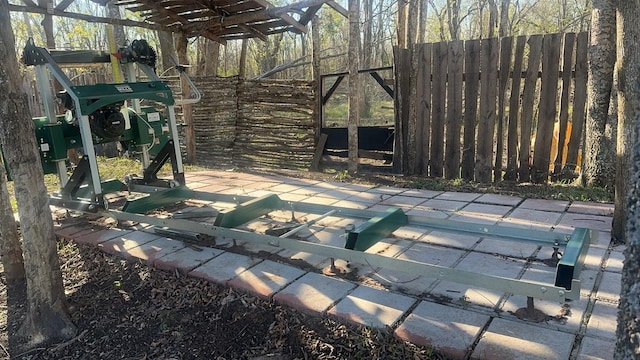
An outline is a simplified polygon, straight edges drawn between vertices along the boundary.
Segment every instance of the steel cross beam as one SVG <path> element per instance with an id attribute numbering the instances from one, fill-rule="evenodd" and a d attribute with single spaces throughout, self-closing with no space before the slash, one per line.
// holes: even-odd
<path id="1" fill-rule="evenodd" d="M 247 240 L 258 244 L 320 255 L 372 266 L 403 271 L 428 277 L 520 295 L 539 299 L 563 302 L 567 300 L 578 300 L 580 295 L 580 280 L 572 278 L 570 289 L 537 281 L 521 280 L 495 276 L 409 260 L 395 258 L 336 247 L 257 233 L 231 228 L 218 227 L 214 225 L 179 219 L 165 219 L 113 210 L 100 212 L 101 215 L 125 221 L 131 221 L 148 224 L 177 231 L 204 234 L 212 236 Z"/>

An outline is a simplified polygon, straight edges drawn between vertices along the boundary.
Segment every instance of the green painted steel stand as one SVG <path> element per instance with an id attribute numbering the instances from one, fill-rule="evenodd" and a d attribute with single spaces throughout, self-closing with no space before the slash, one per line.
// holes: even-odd
<path id="1" fill-rule="evenodd" d="M 274 194 L 270 194 L 243 203 L 232 209 L 220 211 L 214 223 L 215 226 L 227 228 L 233 228 L 264 215 L 272 211 L 280 209 L 284 204 L 278 196 Z"/>

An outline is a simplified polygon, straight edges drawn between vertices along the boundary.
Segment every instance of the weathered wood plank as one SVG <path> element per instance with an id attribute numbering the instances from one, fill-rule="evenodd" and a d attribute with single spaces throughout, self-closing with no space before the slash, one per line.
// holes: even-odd
<path id="1" fill-rule="evenodd" d="M 432 109 L 432 126 L 430 160 L 430 175 L 434 177 L 443 177 L 444 148 L 444 129 L 446 117 L 445 109 L 446 105 L 446 79 L 448 58 L 447 43 L 445 42 L 435 43 L 433 50 Z"/>
<path id="2" fill-rule="evenodd" d="M 503 157 L 504 151 L 504 133 L 506 126 L 505 104 L 507 87 L 511 68 L 512 52 L 513 37 L 503 37 L 500 42 L 500 65 L 498 77 L 498 116 L 496 124 L 496 153 L 493 179 L 495 183 L 502 180 L 502 173 L 504 166 L 504 161 Z"/>
<path id="3" fill-rule="evenodd" d="M 431 79 L 432 73 L 431 69 L 432 59 L 432 44 L 420 44 L 417 48 L 418 64 L 416 98 L 418 99 L 416 113 L 417 126 L 416 130 L 417 134 L 416 141 L 416 168 L 419 174 L 428 175 L 431 123 Z"/>
<path id="4" fill-rule="evenodd" d="M 499 42 L 497 38 L 490 38 L 481 40 L 481 53 L 480 106 L 477 137 L 477 147 L 475 177 L 477 182 L 486 183 L 491 181 L 491 172 L 493 160 L 494 139 L 496 118 L 496 101 L 498 74 L 498 64 Z"/>
<path id="5" fill-rule="evenodd" d="M 560 45 L 562 38 L 561 34 L 548 34 L 543 37 L 542 66 L 543 75 L 541 81 L 541 93 L 539 105 L 538 119 L 534 149 L 532 171 L 532 181 L 539 183 L 547 182 L 549 173 L 550 163 L 550 153 L 553 134 L 553 128 L 557 113 L 558 84 L 559 78 L 558 78 L 560 55 Z"/>
<path id="6" fill-rule="evenodd" d="M 525 74 L 525 78 L 522 101 L 520 148 L 519 159 L 519 182 L 526 182 L 530 180 L 530 145 L 532 133 L 531 132 L 533 120 L 533 111 L 536 94 L 536 90 L 540 66 L 542 47 L 542 35 L 534 35 L 529 38 L 529 55 L 528 66 Z"/>
<path id="7" fill-rule="evenodd" d="M 393 161 L 393 171 L 397 173 L 404 173 L 407 168 L 407 157 L 406 150 L 408 134 L 409 102 L 409 95 L 410 91 L 409 87 L 410 81 L 409 77 L 410 61 L 409 50 L 394 47 L 394 56 L 397 66 L 394 67 L 395 83 L 394 89 L 395 101 L 395 131 Z"/>
<path id="8" fill-rule="evenodd" d="M 465 59 L 464 63 L 465 69 L 465 99 L 464 122 L 463 144 L 462 157 L 462 168 L 461 175 L 464 180 L 473 180 L 474 176 L 475 160 L 476 134 L 476 127 L 478 107 L 479 80 L 480 74 L 480 64 L 479 60 L 480 50 L 480 40 L 469 40 L 465 42 Z"/>
<path id="9" fill-rule="evenodd" d="M 460 177 L 460 157 L 461 149 L 460 136 L 462 124 L 462 106 L 464 55 L 464 41 L 453 41 L 448 44 L 448 69 L 447 92 L 447 108 L 446 131 L 444 174 L 446 179 L 454 179 Z"/>
<path id="10" fill-rule="evenodd" d="M 565 159 L 563 159 L 568 123 L 570 102 L 571 80 L 573 70 L 574 58 L 574 49 L 576 34 L 574 33 L 566 33 L 564 36 L 564 40 L 562 64 L 562 89 L 560 99 L 560 107 L 558 129 L 558 139 L 556 152 L 555 154 L 551 153 L 551 157 L 555 155 L 553 174 L 555 179 L 559 176 Z"/>
<path id="11" fill-rule="evenodd" d="M 588 67 L 587 63 L 588 33 L 584 32 L 578 34 L 576 44 L 576 56 L 575 75 L 574 96 L 572 114 L 572 129 L 568 145 L 567 158 L 563 170 L 563 174 L 573 177 L 577 166 L 579 166 L 578 161 L 578 156 L 583 140 L 583 130 L 586 119 L 585 108 L 586 110 L 587 86 L 587 75 Z"/>
<path id="12" fill-rule="evenodd" d="M 504 180 L 513 181 L 517 179 L 518 135 L 519 106 L 521 91 L 521 78 L 520 74 L 522 73 L 524 51 L 527 39 L 526 36 L 518 36 L 516 42 L 513 67 L 513 72 L 509 105 L 509 112 L 507 129 L 507 165 Z"/>

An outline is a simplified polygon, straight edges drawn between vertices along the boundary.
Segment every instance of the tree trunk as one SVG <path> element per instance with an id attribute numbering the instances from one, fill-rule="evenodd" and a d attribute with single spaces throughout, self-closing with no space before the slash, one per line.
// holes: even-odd
<path id="1" fill-rule="evenodd" d="M 246 78 L 247 54 L 248 48 L 248 41 L 250 40 L 246 39 L 246 38 L 242 40 L 241 52 L 240 54 L 239 67 L 239 71 L 238 75 L 241 80 L 247 79 Z"/>
<path id="2" fill-rule="evenodd" d="M 205 47 L 205 74 L 208 76 L 217 76 L 218 74 L 217 70 L 219 61 L 219 53 L 220 43 L 212 41 L 207 39 Z"/>
<path id="3" fill-rule="evenodd" d="M 417 43 L 420 44 L 425 42 L 427 25 L 428 5 L 428 0 L 419 0 L 419 11 L 418 28 L 416 40 Z"/>
<path id="4" fill-rule="evenodd" d="M 52 49 L 56 48 L 54 35 L 53 28 L 53 16 L 49 14 L 45 14 L 43 20 L 41 24 L 44 30 L 47 48 Z M 47 9 L 48 4 L 50 0 L 38 0 L 38 7 L 45 9 Z M 55 2 L 52 4 L 55 5 Z"/>
<path id="5" fill-rule="evenodd" d="M 3 60 L 0 64 L 0 141 L 5 152 L 5 158 L 14 182 L 16 198 L 19 206 L 23 242 L 25 269 L 27 281 L 27 314 L 19 333 L 27 338 L 30 347 L 45 343 L 70 339 L 75 335 L 76 329 L 69 318 L 60 268 L 56 248 L 56 241 L 46 188 L 43 181 L 44 177 L 34 131 L 33 123 L 30 118 L 27 97 L 20 87 L 22 83 L 15 54 L 15 40 L 11 26 L 7 0 L 0 0 L 0 56 Z"/>
<path id="6" fill-rule="evenodd" d="M 498 8 L 496 2 L 496 0 L 489 0 L 489 15 L 488 34 L 488 38 L 494 37 L 495 36 L 495 32 L 498 20 Z"/>
<path id="7" fill-rule="evenodd" d="M 500 14 L 499 29 L 498 31 L 499 37 L 504 37 L 510 35 L 509 20 L 509 16 L 510 0 L 501 0 Z"/>
<path id="8" fill-rule="evenodd" d="M 630 210 L 626 229 L 628 242 L 625 251 L 625 259 L 622 273 L 620 301 L 618 315 L 618 321 L 616 334 L 617 340 L 614 358 L 619 360 L 636 359 L 640 357 L 640 322 L 640 290 L 638 274 L 640 273 L 640 187 L 638 183 L 640 176 L 640 121 L 636 121 L 636 138 L 633 153 L 633 169 L 632 173 L 636 183 L 631 192 L 628 203 Z"/>
<path id="9" fill-rule="evenodd" d="M 162 70 L 158 72 L 161 74 L 164 73 L 169 69 L 176 65 L 172 59 L 175 58 L 175 49 L 172 32 L 163 31 L 158 31 L 157 33 L 159 40 L 160 46 L 161 66 Z"/>
<path id="10" fill-rule="evenodd" d="M 397 38 L 398 46 L 402 49 L 407 48 L 407 26 L 408 4 L 408 0 L 398 0 L 397 4 L 398 8 L 397 15 Z"/>
<path id="11" fill-rule="evenodd" d="M 640 62 L 640 44 L 638 40 L 640 36 L 640 25 L 637 21 L 640 17 L 640 4 L 636 1 L 619 1 L 617 13 L 617 57 L 616 70 L 618 78 L 618 112 L 617 147 L 615 186 L 615 205 L 612 232 L 612 238 L 625 242 L 625 228 L 629 209 L 627 199 L 632 185 L 635 180 L 632 176 L 632 149 L 634 138 L 634 126 L 640 115 L 640 90 L 637 86 L 640 82 L 640 70 L 638 66 Z"/>
<path id="12" fill-rule="evenodd" d="M 186 158 L 186 162 L 192 164 L 196 163 L 196 146 L 195 131 L 192 119 L 192 110 L 190 104 L 182 104 L 183 123 L 185 124 L 185 136 Z M 186 35 L 182 34 L 176 34 L 176 38 L 175 43 L 178 56 L 178 62 L 182 65 L 188 65 L 189 63 L 187 48 L 188 42 Z M 191 97 L 190 87 L 185 78 L 181 78 L 181 91 L 183 100 Z"/>
<path id="13" fill-rule="evenodd" d="M 611 0 L 595 0 L 593 4 L 591 31 L 591 43 L 589 49 L 588 99 L 587 119 L 585 133 L 585 151 L 582 179 L 583 183 L 588 186 L 597 186 L 613 188 L 615 176 L 615 141 L 606 135 L 606 131 L 609 121 L 609 111 L 612 92 L 614 69 L 616 58 L 615 28 L 616 20 L 615 6 Z"/>
<path id="14" fill-rule="evenodd" d="M 354 174 L 358 172 L 358 162 L 359 164 L 358 153 L 359 146 L 358 139 L 358 130 L 360 119 L 359 109 L 360 97 L 360 85 L 358 80 L 359 60 L 358 52 L 360 47 L 359 10 L 359 0 L 349 0 L 349 76 L 349 107 L 348 122 L 347 126 L 348 130 L 348 169 L 349 173 Z"/>
<path id="15" fill-rule="evenodd" d="M 24 279 L 25 275 L 24 262 L 16 223 L 11 206 L 9 193 L 7 187 L 7 180 L 4 163 L 0 161 L 0 253 L 0 257 L 4 270 L 4 276 L 8 282 L 12 282 Z"/>
<path id="16" fill-rule="evenodd" d="M 116 47 L 121 47 L 125 45 L 126 39 L 124 28 L 122 25 L 113 25 Z M 116 5 L 115 0 L 110 0 L 107 5 L 108 16 L 113 19 L 121 19 L 120 8 Z"/>

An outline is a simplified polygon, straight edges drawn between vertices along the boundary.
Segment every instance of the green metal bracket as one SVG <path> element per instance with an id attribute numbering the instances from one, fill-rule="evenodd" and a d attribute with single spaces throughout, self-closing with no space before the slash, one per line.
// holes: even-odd
<path id="1" fill-rule="evenodd" d="M 282 208 L 282 201 L 276 194 L 269 194 L 243 203 L 232 209 L 220 211 L 215 220 L 214 225 L 219 227 L 230 228 L 236 227 L 249 221 L 255 219 L 272 211 Z"/>
<path id="2" fill-rule="evenodd" d="M 171 90 L 169 86 L 160 81 L 150 81 L 148 82 L 140 82 L 117 84 L 102 84 L 78 86 L 71 87 L 73 91 L 81 101 L 81 113 L 87 115 L 107 105 L 121 101 L 132 99 L 145 99 L 160 102 L 166 105 L 174 105 L 175 102 Z"/>
<path id="3" fill-rule="evenodd" d="M 557 266 L 556 273 L 555 285 L 559 287 L 563 287 L 568 290 L 571 290 L 572 280 L 578 278 L 583 266 L 592 236 L 592 230 L 584 228 L 576 228 L 573 232 L 570 239 L 566 245 L 564 252 Z"/>
<path id="4" fill-rule="evenodd" d="M 148 211 L 169 205 L 172 205 L 180 201 L 194 197 L 193 196 L 193 191 L 185 187 L 177 187 L 158 191 L 133 200 L 128 200 L 123 207 L 122 211 L 130 213 L 144 213 Z"/>
<path id="5" fill-rule="evenodd" d="M 405 213 L 399 208 L 390 208 L 385 211 L 384 215 L 373 217 L 365 223 L 359 226 L 354 230 L 348 233 L 345 249 L 364 251 L 382 239 L 387 237 L 394 231 L 400 227 L 408 223 L 408 219 Z"/>
<path id="6" fill-rule="evenodd" d="M 127 187 L 124 183 L 119 180 L 115 179 L 112 179 L 101 182 L 103 194 L 112 193 L 120 191 L 126 191 Z M 92 198 L 92 191 L 88 185 L 82 185 L 75 194 L 76 198 Z"/>

